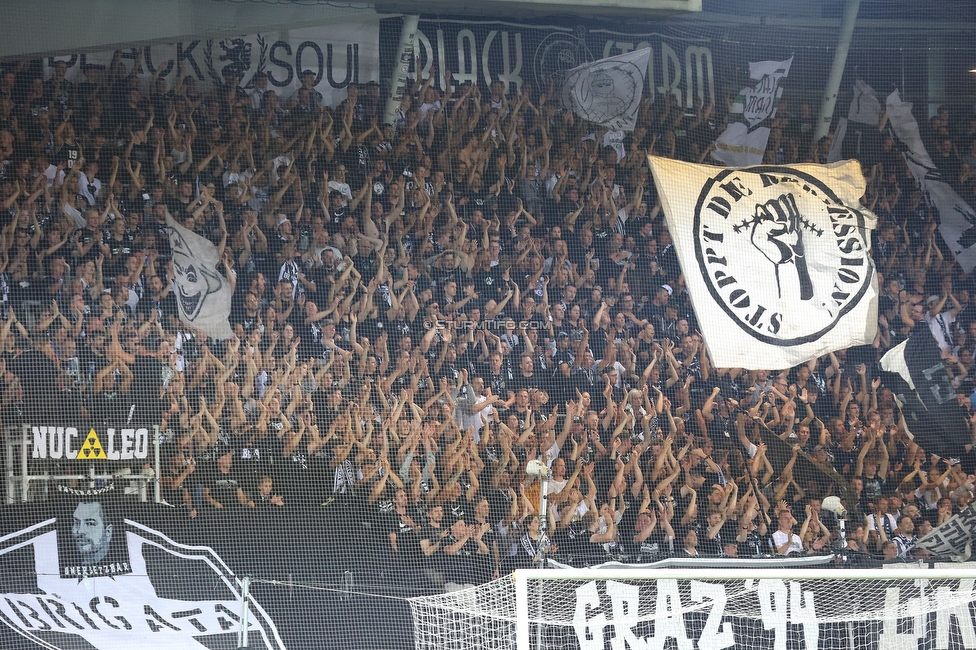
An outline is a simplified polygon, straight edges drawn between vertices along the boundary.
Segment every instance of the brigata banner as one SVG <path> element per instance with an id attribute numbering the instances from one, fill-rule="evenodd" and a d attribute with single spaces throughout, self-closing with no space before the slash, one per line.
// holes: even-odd
<path id="1" fill-rule="evenodd" d="M 247 620 L 249 647 L 279 650 L 285 647 L 275 626 L 258 602 L 242 593 L 242 582 L 210 548 L 177 544 L 158 531 L 124 517 L 120 502 L 108 491 L 63 489 L 55 516 L 0 538 L 0 560 L 6 580 L 0 599 L 0 618 L 16 633 L 45 649 L 92 648 L 100 650 L 146 647 L 174 650 L 232 647 L 233 640 Z"/>
<path id="2" fill-rule="evenodd" d="M 339 504 L 315 508 L 285 507 L 204 509 L 192 520 L 187 509 L 138 502 L 111 489 L 50 487 L 47 501 L 6 507 L 0 522 L 0 647 L 4 650 L 124 650 L 153 647 L 166 650 L 221 649 L 302 650 L 382 648 L 405 650 L 413 647 L 409 609 L 401 600 L 389 598 L 397 587 L 394 577 L 384 576 L 383 556 L 364 541 L 361 508 L 345 508 Z M 367 578 L 384 598 L 360 593 Z M 244 625 L 248 631 L 242 644 L 240 634 Z M 244 577 L 251 579 L 246 591 Z"/>
<path id="3" fill-rule="evenodd" d="M 454 87 L 469 82 L 486 89 L 495 81 L 501 81 L 511 97 L 529 83 L 537 92 L 545 92 L 551 81 L 557 94 L 568 71 L 584 64 L 648 48 L 643 98 L 660 103 L 673 94 L 680 105 L 690 109 L 701 103 L 714 103 L 719 94 L 716 89 L 715 70 L 727 69 L 731 63 L 716 61 L 716 49 L 720 44 L 705 38 L 693 38 L 654 32 L 629 32 L 623 29 L 589 29 L 582 25 L 572 26 L 544 23 L 465 20 L 434 20 L 421 16 L 416 46 L 423 77 L 436 68 L 434 86 L 441 90 L 446 89 L 445 70 L 451 70 Z M 386 60 L 395 60 L 401 20 L 396 18 L 381 20 L 380 40 Z"/>
<path id="4" fill-rule="evenodd" d="M 240 76 L 242 87 L 251 88 L 255 74 L 268 74 L 268 89 L 287 99 L 301 86 L 300 73 L 307 69 L 315 73 L 315 87 L 323 96 L 324 103 L 335 106 L 346 96 L 345 88 L 351 83 L 379 82 L 379 20 L 374 12 L 361 12 L 350 18 L 338 18 L 326 26 L 247 35 L 215 40 L 196 40 L 166 44 L 151 44 L 120 49 L 120 62 L 128 72 L 134 71 L 146 85 L 161 67 L 160 76 L 172 86 L 179 66 L 183 66 L 191 78 L 205 86 L 223 83 L 224 73 Z M 49 68 L 57 61 L 66 61 L 69 67 L 67 78 L 72 81 L 83 81 L 83 66 L 90 64 L 109 69 L 115 55 L 114 51 L 93 51 L 49 58 L 44 61 Z"/>
<path id="5" fill-rule="evenodd" d="M 651 156 L 649 161 L 688 288 L 711 357 L 716 366 L 761 369 L 789 367 L 835 350 L 873 342 L 877 329 L 877 284 L 875 268 L 869 253 L 876 217 L 859 205 L 866 183 L 856 160 L 831 165 L 761 166 L 738 169 L 722 169 Z"/>

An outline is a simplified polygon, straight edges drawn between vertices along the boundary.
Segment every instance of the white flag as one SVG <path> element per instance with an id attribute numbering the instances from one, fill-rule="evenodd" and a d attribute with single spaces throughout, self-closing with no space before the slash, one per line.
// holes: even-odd
<path id="1" fill-rule="evenodd" d="M 767 120 L 774 117 L 783 92 L 781 81 L 788 76 L 793 57 L 785 61 L 767 61 L 750 63 L 750 77 L 758 82 L 755 86 L 742 89 L 730 109 L 730 113 L 741 113 L 744 121 L 731 123 L 716 141 L 712 157 L 728 166 L 745 166 L 761 164 L 770 132 Z"/>
<path id="2" fill-rule="evenodd" d="M 857 161 L 829 165 L 763 166 L 741 169 L 723 169 L 649 156 L 649 162 L 702 333 L 715 366 L 781 370 L 835 350 L 873 342 L 877 329 L 877 275 L 870 253 L 871 234 L 877 218 L 858 204 L 866 185 Z"/>
<path id="3" fill-rule="evenodd" d="M 782 93 L 781 80 L 787 77 L 792 63 L 792 58 L 783 62 L 769 61 L 750 63 L 750 77 L 758 81 L 755 87 L 743 89 L 742 113 L 751 128 L 770 117 L 774 117 Z"/>
<path id="4" fill-rule="evenodd" d="M 181 321 L 215 339 L 228 339 L 234 336 L 228 321 L 231 306 L 232 290 L 225 277 L 216 270 L 219 263 L 216 246 L 210 241 L 180 225 L 168 215 L 167 222 L 173 258 L 174 285 Z"/>
<path id="5" fill-rule="evenodd" d="M 881 108 L 880 103 L 876 96 L 875 92 L 871 86 L 862 80 L 856 80 L 854 85 L 852 102 L 848 114 L 847 119 L 864 124 L 876 126 L 879 124 Z"/>
<path id="6" fill-rule="evenodd" d="M 896 138 L 908 148 L 903 155 L 912 174 L 931 205 L 938 211 L 939 229 L 940 234 L 964 272 L 969 274 L 976 266 L 976 212 L 942 177 L 923 144 L 918 125 L 912 113 L 912 104 L 901 100 L 898 91 L 894 91 L 886 100 L 889 123 Z"/>
<path id="7" fill-rule="evenodd" d="M 563 104 L 582 118 L 614 130 L 634 131 L 642 96 L 651 49 L 642 49 L 584 64 L 568 71 L 563 90 Z"/>
<path id="8" fill-rule="evenodd" d="M 717 138 L 712 156 L 724 164 L 732 166 L 746 166 L 757 165 L 762 163 L 771 128 L 763 126 L 751 129 L 743 122 L 733 122 Z"/>

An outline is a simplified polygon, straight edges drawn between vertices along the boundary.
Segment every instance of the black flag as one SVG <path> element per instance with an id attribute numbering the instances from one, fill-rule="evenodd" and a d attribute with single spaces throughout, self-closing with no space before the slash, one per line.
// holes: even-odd
<path id="1" fill-rule="evenodd" d="M 958 403 L 951 377 L 942 357 L 942 351 L 926 324 L 919 324 L 910 333 L 908 339 L 885 354 L 881 361 L 882 368 L 891 373 L 886 382 L 901 403 L 900 407 L 908 430 L 914 439 L 926 452 L 945 458 L 961 458 L 970 456 L 973 439 L 967 410 Z"/>

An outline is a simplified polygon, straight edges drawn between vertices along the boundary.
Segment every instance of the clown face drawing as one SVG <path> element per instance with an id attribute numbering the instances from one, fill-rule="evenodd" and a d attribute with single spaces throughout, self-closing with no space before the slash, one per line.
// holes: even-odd
<path id="1" fill-rule="evenodd" d="M 184 319 L 192 324 L 204 309 L 209 296 L 219 291 L 223 287 L 224 279 L 213 268 L 213 264 L 208 266 L 205 254 L 201 256 L 199 250 L 178 229 L 170 227 L 170 239 L 172 250 L 172 262 L 178 303 Z"/>

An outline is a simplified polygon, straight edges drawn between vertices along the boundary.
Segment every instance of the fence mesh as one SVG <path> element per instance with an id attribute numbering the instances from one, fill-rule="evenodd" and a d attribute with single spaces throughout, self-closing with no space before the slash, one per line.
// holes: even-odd
<path id="1" fill-rule="evenodd" d="M 734 3 L 671 19 L 421 15 L 412 52 L 399 59 L 403 18 L 345 5 L 329 25 L 77 52 L 0 61 L 0 392 L 6 501 L 0 523 L 0 616 L 4 648 L 238 647 L 245 617 L 250 648 L 413 648 L 409 599 L 479 585 L 550 556 L 577 567 L 612 560 L 636 564 L 671 556 L 826 554 L 839 545 L 863 563 L 926 559 L 915 539 L 956 516 L 936 555 L 968 556 L 972 467 L 946 463 L 962 449 L 917 444 L 899 422 L 893 394 L 904 389 L 878 362 L 925 317 L 945 352 L 945 381 L 969 415 L 976 311 L 970 301 L 976 127 L 968 3 L 945 3 L 918 16 L 905 5 L 863 1 L 828 134 L 820 137 L 817 119 L 835 53 L 842 14 L 833 2 L 759 17 Z M 726 343 L 702 338 L 710 317 L 696 312 L 681 265 L 646 155 L 721 168 L 719 163 L 782 166 L 856 158 L 866 180 L 858 209 L 878 224 L 862 233 L 881 281 L 877 340 L 764 370 L 717 367 L 708 360 Z M 526 471 L 532 459 L 552 468 L 546 514 L 540 521 L 542 484 Z M 821 507 L 828 495 L 843 495 L 850 513 L 842 540 L 836 516 Z M 461 626 L 450 643 L 470 648 L 475 629 Z M 41 20 L 20 27 L 40 36 Z"/>

